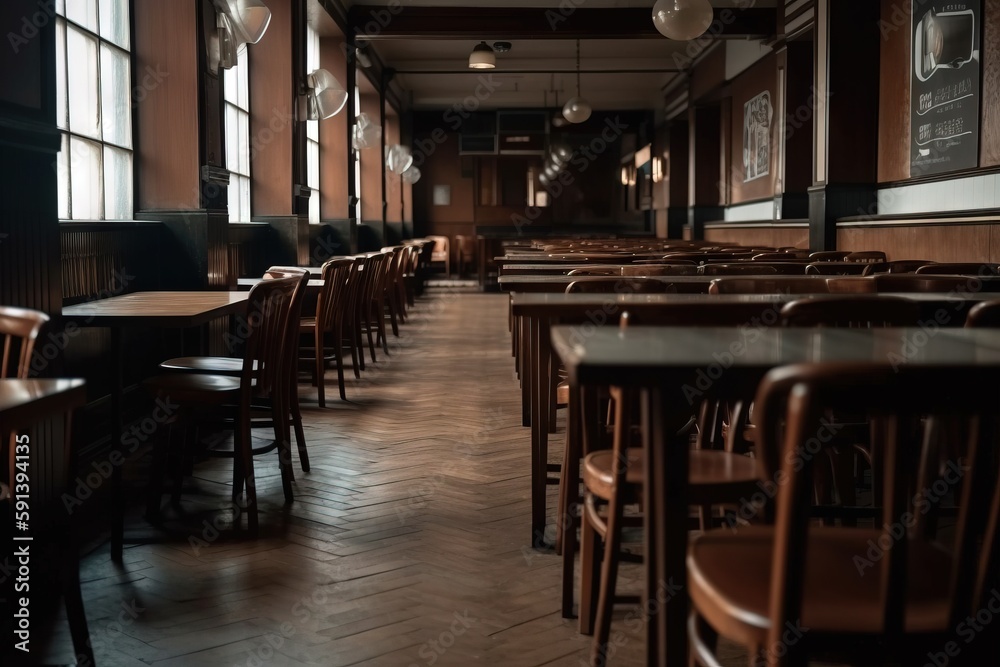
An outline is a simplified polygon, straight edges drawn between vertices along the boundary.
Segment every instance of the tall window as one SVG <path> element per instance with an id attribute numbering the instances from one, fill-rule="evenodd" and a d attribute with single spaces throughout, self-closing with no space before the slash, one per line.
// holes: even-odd
<path id="1" fill-rule="evenodd" d="M 236 67 L 224 71 L 225 132 L 226 156 L 226 166 L 231 175 L 228 191 L 228 203 L 230 222 L 249 222 L 251 218 L 250 201 L 250 160 L 248 82 L 248 62 L 246 45 L 239 49 Z"/>
<path id="2" fill-rule="evenodd" d="M 320 220 L 320 160 L 319 121 L 306 121 L 307 141 L 307 186 L 312 190 L 309 201 L 309 223 L 319 224 Z M 320 36 L 310 24 L 307 28 L 307 51 L 306 74 L 310 73 L 320 68 Z"/>
<path id="3" fill-rule="evenodd" d="M 355 219 L 361 221 L 361 198 L 362 194 L 361 183 L 361 161 L 360 150 L 354 150 L 355 157 L 354 168 L 355 190 L 356 194 Z M 356 86 L 354 93 L 354 105 L 355 119 L 361 114 L 360 88 Z"/>
<path id="4" fill-rule="evenodd" d="M 112 0 L 56 0 L 57 124 L 62 133 L 61 149 L 57 159 L 59 218 L 64 219 L 131 219 L 133 215 L 133 178 L 132 107 L 130 65 L 130 28 L 129 3 Z"/>

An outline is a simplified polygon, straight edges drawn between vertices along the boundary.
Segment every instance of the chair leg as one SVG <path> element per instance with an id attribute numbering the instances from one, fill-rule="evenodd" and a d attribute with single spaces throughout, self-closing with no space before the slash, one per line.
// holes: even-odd
<path id="1" fill-rule="evenodd" d="M 342 329 L 340 322 L 335 327 L 335 333 L 337 344 L 333 347 L 336 364 L 338 380 L 338 386 L 341 399 L 346 401 L 346 393 L 344 371 L 344 366 L 342 346 L 342 337 L 341 333 Z"/>
<path id="2" fill-rule="evenodd" d="M 241 478 L 239 488 L 234 483 L 234 494 L 238 494 L 241 490 L 245 489 L 245 511 L 247 515 L 248 527 L 248 532 L 255 537 L 259 534 L 259 520 L 256 493 L 256 487 L 253 463 L 251 433 L 248 410 L 248 405 L 241 410 L 239 418 L 240 424 L 238 434 L 237 453 L 234 459 L 234 463 L 239 459 L 239 474 Z"/>
<path id="3" fill-rule="evenodd" d="M 298 397 L 297 384 L 293 381 L 290 394 L 289 401 L 291 417 L 291 423 L 294 429 L 296 445 L 299 456 L 300 464 L 301 469 L 305 472 L 310 472 L 310 464 L 306 444 L 302 419 Z"/>
<path id="4" fill-rule="evenodd" d="M 277 449 L 279 457 L 279 468 L 281 472 L 282 486 L 286 503 L 293 502 L 293 493 L 291 484 L 293 480 L 293 475 L 291 461 L 291 448 L 288 418 L 288 410 L 284 404 L 285 400 L 283 396 L 277 395 L 272 398 L 272 420 L 275 439 L 278 445 Z"/>
<path id="5" fill-rule="evenodd" d="M 615 600 L 615 596 L 622 541 L 623 506 L 620 498 L 612 498 L 609 503 L 604 546 L 604 552 L 597 608 L 597 614 L 591 660 L 594 665 L 601 664 L 606 653 Z"/>
<path id="6" fill-rule="evenodd" d="M 318 405 L 322 408 L 326 408 L 325 399 L 325 376 L 324 349 L 324 334 L 317 325 L 314 337 L 315 345 L 315 373 L 318 396 Z"/>
<path id="7" fill-rule="evenodd" d="M 580 556 L 581 579 L 580 586 L 579 617 L 579 633 L 586 635 L 592 635 L 594 631 L 594 623 L 597 611 L 594 594 L 594 584 L 598 581 L 600 574 L 600 561 L 596 558 L 598 535 L 586 515 L 586 510 L 583 510 L 581 533 Z"/>
<path id="8" fill-rule="evenodd" d="M 62 589 L 72 641 L 78 664 L 83 665 L 94 665 L 95 663 L 80 584 L 79 573 L 79 565 L 75 547 L 68 545 L 67 551 L 63 558 Z"/>

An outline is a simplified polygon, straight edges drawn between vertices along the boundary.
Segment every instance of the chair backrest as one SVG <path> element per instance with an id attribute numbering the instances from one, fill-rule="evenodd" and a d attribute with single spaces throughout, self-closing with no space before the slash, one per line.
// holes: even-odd
<path id="1" fill-rule="evenodd" d="M 722 277 L 713 279 L 710 283 L 708 292 L 712 294 L 795 294 L 829 293 L 826 279 L 789 276 L 775 276 L 773 277 Z"/>
<path id="2" fill-rule="evenodd" d="M 475 251 L 475 240 L 472 236 L 464 235 L 455 235 L 455 245 L 458 252 L 467 257 L 471 257 Z"/>
<path id="3" fill-rule="evenodd" d="M 425 237 L 435 242 L 431 254 L 431 261 L 443 261 L 450 253 L 450 244 L 448 236 L 438 235 Z"/>
<path id="4" fill-rule="evenodd" d="M 887 257 L 883 251 L 857 251 L 855 252 L 851 252 L 844 257 L 844 261 L 869 263 L 876 262 L 887 262 Z"/>
<path id="5" fill-rule="evenodd" d="M 876 285 L 873 277 L 867 276 L 830 276 L 825 281 L 829 292 L 835 294 L 876 294 Z"/>
<path id="6" fill-rule="evenodd" d="M 901 274 L 877 274 L 872 277 L 876 283 L 876 292 L 950 292 L 964 288 L 967 291 L 971 291 L 970 284 L 977 279 L 969 276 L 950 275 Z"/>
<path id="7" fill-rule="evenodd" d="M 879 295 L 866 295 L 832 296 L 821 295 L 807 297 L 786 303 L 779 312 L 781 321 L 784 326 L 809 326 L 854 327 L 864 328 L 898 326 L 915 326 L 919 324 L 920 308 L 918 302 L 902 297 Z"/>
<path id="8" fill-rule="evenodd" d="M 923 275 L 928 274 L 969 275 L 983 276 L 1000 274 L 1000 265 L 993 263 L 929 263 L 916 269 L 915 273 Z"/>
<path id="9" fill-rule="evenodd" d="M 0 305 L 0 338 L 3 342 L 2 357 L 0 361 L 0 378 L 12 377 L 23 379 L 28 377 L 34 346 L 42 328 L 51 319 L 44 313 L 33 310 Z"/>
<path id="10" fill-rule="evenodd" d="M 684 264 L 641 264 L 623 265 L 620 269 L 620 275 L 625 276 L 636 276 L 699 275 L 699 267 L 693 263 L 688 263 Z"/>
<path id="11" fill-rule="evenodd" d="M 614 276 L 621 275 L 620 269 L 610 268 L 593 268 L 591 269 L 586 268 L 582 269 L 573 269 L 566 273 L 567 276 Z"/>
<path id="12" fill-rule="evenodd" d="M 965 327 L 1000 327 L 1000 301 L 983 301 L 973 306 L 969 311 L 966 318 Z"/>
<path id="13" fill-rule="evenodd" d="M 347 286 L 351 271 L 355 260 L 348 258 L 333 258 L 324 263 L 322 269 L 323 286 L 317 299 L 316 314 L 316 324 L 319 331 L 332 331 L 337 315 L 343 313 L 348 306 L 347 295 Z"/>
<path id="14" fill-rule="evenodd" d="M 881 635 L 887 646 L 897 646 L 904 627 L 904 614 L 912 577 L 907 574 L 907 557 L 916 541 L 931 542 L 933 537 L 911 529 L 911 519 L 925 512 L 921 504 L 932 503 L 928 490 L 944 484 L 945 491 L 933 495 L 937 504 L 952 491 L 958 508 L 952 539 L 932 546 L 951 553 L 951 562 L 932 574 L 917 572 L 915 577 L 932 576 L 944 582 L 946 613 L 934 617 L 937 627 L 922 625 L 924 633 L 947 633 L 979 609 L 987 592 L 997 584 L 997 523 L 1000 512 L 1000 473 L 996 448 L 1000 394 L 980 390 L 993 379 L 996 370 L 976 364 L 924 366 L 886 362 L 862 364 L 824 362 L 779 367 L 766 374 L 755 397 L 756 451 L 767 480 L 777 480 L 777 515 L 772 556 L 770 614 L 771 639 L 783 632 L 785 622 L 801 618 L 804 575 L 810 555 L 806 549 L 809 531 L 813 466 L 837 440 L 828 418 L 829 411 L 863 415 L 886 423 L 882 438 L 884 503 L 875 524 L 890 541 L 891 548 L 880 547 L 880 558 L 853 562 L 861 577 L 869 567 L 880 574 Z M 922 466 L 921 459 L 936 460 L 942 451 L 956 453 L 946 467 Z M 832 527 L 828 531 L 858 529 Z M 937 436 L 921 438 L 931 431 Z"/>
<path id="15" fill-rule="evenodd" d="M 263 280 L 252 288 L 249 295 L 246 315 L 240 318 L 247 332 L 241 381 L 247 386 L 253 386 L 253 392 L 260 396 L 269 396 L 286 389 L 291 372 L 289 366 L 297 355 L 298 341 L 298 315 L 308 279 L 308 272 L 298 268 L 299 275 L 287 275 Z M 294 339 L 289 338 L 294 333 Z"/>
<path id="16" fill-rule="evenodd" d="M 842 261 L 846 256 L 850 254 L 850 251 L 817 251 L 809 254 L 808 257 L 816 261 Z"/>
<path id="17" fill-rule="evenodd" d="M 643 277 L 610 277 L 591 280 L 580 280 L 569 283 L 566 288 L 565 293 L 613 293 L 617 294 L 632 293 L 667 293 L 676 290 L 671 290 L 671 283 L 653 278 Z"/>
<path id="18" fill-rule="evenodd" d="M 894 260 L 883 262 L 874 262 L 866 263 L 862 275 L 872 275 L 880 273 L 914 273 L 921 267 L 933 263 L 928 260 Z"/>
<path id="19" fill-rule="evenodd" d="M 805 274 L 826 275 L 863 275 L 868 266 L 865 263 L 836 261 L 815 261 L 806 265 Z"/>
<path id="20" fill-rule="evenodd" d="M 700 265 L 700 273 L 703 275 L 776 275 L 778 272 L 775 268 L 765 263 L 748 261 L 743 263 L 712 263 Z"/>

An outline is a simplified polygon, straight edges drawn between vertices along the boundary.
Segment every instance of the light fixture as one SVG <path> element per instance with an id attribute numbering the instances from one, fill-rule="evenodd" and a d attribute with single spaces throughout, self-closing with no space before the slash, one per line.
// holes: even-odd
<path id="1" fill-rule="evenodd" d="M 269 24 L 271 17 L 271 12 L 261 0 L 212 0 L 217 10 L 217 21 L 219 45 L 219 66 L 226 70 L 236 66 L 238 49 L 245 44 L 255 44 L 261 39 Z"/>
<path id="2" fill-rule="evenodd" d="M 391 171 L 398 174 L 402 174 L 413 165 L 414 158 L 409 148 L 398 144 L 385 147 L 385 160 L 386 168 Z"/>
<path id="3" fill-rule="evenodd" d="M 352 141 L 353 148 L 357 150 L 371 148 L 377 145 L 381 138 L 381 127 L 373 123 L 366 112 L 361 112 L 356 119 Z"/>
<path id="4" fill-rule="evenodd" d="M 704 34 L 711 24 L 714 18 L 713 8 L 708 0 L 658 0 L 652 8 L 652 19 L 657 30 L 665 36 L 673 40 L 684 41 L 692 40 Z"/>
<path id="5" fill-rule="evenodd" d="M 469 68 L 476 69 L 490 69 L 495 68 L 496 60 L 495 54 L 493 50 L 485 41 L 481 41 L 473 50 L 469 57 Z"/>
<path id="6" fill-rule="evenodd" d="M 348 100 L 348 93 L 340 83 L 328 70 L 318 69 L 306 76 L 306 89 L 303 94 L 299 96 L 299 118 L 303 120 L 320 120 L 332 117 L 342 110 Z"/>
<path id="7" fill-rule="evenodd" d="M 401 176 L 403 181 L 412 184 L 420 180 L 421 174 L 420 169 L 412 165 L 402 172 Z"/>
<path id="8" fill-rule="evenodd" d="M 589 103 L 581 96 L 580 89 L 580 40 L 577 40 L 576 48 L 577 82 L 577 92 L 576 96 L 567 101 L 563 108 L 563 116 L 569 123 L 581 123 L 586 121 L 591 115 L 592 109 Z"/>

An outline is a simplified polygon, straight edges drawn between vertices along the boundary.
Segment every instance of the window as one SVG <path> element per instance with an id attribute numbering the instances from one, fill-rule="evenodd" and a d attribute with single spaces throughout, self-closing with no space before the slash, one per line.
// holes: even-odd
<path id="1" fill-rule="evenodd" d="M 361 221 L 361 198 L 362 194 L 361 183 L 361 159 L 360 150 L 354 150 L 354 172 L 356 199 L 357 199 L 355 207 L 354 216 L 356 220 Z M 355 119 L 361 114 L 361 101 L 360 88 L 356 86 L 354 93 L 354 105 Z"/>
<path id="2" fill-rule="evenodd" d="M 312 190 L 309 201 L 309 222 L 315 224 L 320 223 L 320 160 L 319 121 L 306 121 L 307 145 L 307 186 Z M 306 74 L 310 73 L 320 68 L 320 36 L 310 24 L 307 28 L 307 45 Z"/>
<path id="3" fill-rule="evenodd" d="M 57 125 L 61 132 L 61 148 L 57 160 L 59 218 L 64 219 L 95 220 L 131 219 L 133 215 L 133 162 L 129 3 L 115 0 L 57 0 L 56 5 L 56 87 Z"/>
<path id="4" fill-rule="evenodd" d="M 245 45 L 238 50 L 236 67 L 224 71 L 225 140 L 226 152 L 226 166 L 230 173 L 230 184 L 228 190 L 228 205 L 230 222 L 249 222 L 251 218 L 250 201 L 250 160 L 248 82 L 248 66 L 247 49 Z"/>

